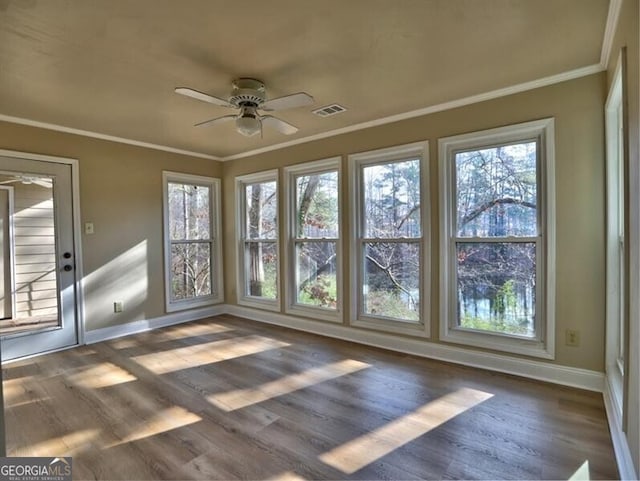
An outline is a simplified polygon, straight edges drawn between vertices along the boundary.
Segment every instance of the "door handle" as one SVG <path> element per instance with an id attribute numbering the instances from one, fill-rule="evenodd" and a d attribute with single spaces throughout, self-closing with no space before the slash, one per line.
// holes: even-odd
<path id="1" fill-rule="evenodd" d="M 72 257 L 72 254 L 70 252 L 66 252 L 63 254 L 63 258 L 68 259 Z"/>
<path id="2" fill-rule="evenodd" d="M 68 272 L 72 270 L 74 268 L 70 265 L 64 265 L 63 268 L 64 271 Z"/>

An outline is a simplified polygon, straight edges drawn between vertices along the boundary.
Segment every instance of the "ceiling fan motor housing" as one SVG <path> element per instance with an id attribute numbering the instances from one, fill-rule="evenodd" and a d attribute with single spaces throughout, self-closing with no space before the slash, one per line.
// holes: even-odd
<path id="1" fill-rule="evenodd" d="M 240 78 L 233 81 L 233 88 L 229 102 L 236 107 L 248 106 L 251 107 L 257 107 L 266 101 L 266 90 L 264 84 L 258 80 L 250 78 Z"/>

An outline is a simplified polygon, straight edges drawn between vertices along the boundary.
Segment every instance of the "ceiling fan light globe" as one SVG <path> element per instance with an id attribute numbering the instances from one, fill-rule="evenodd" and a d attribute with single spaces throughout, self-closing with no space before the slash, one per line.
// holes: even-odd
<path id="1" fill-rule="evenodd" d="M 238 132 L 243 135 L 248 137 L 255 135 L 260 132 L 261 128 L 260 121 L 258 118 L 249 116 L 242 116 L 236 119 L 236 127 Z"/>

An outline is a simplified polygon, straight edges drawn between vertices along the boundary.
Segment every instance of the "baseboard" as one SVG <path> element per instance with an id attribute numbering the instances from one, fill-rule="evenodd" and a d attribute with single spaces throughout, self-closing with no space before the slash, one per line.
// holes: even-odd
<path id="1" fill-rule="evenodd" d="M 479 351 L 404 337 L 390 335 L 385 333 L 296 317 L 242 306 L 222 304 L 205 308 L 178 312 L 151 319 L 135 321 L 125 324 L 86 331 L 84 341 L 89 344 L 168 326 L 223 314 L 231 314 L 236 316 L 325 336 L 433 359 L 559 384 L 599 392 L 604 391 L 604 374 L 594 371 Z"/>
<path id="2" fill-rule="evenodd" d="M 227 312 L 227 306 L 219 305 L 209 307 L 176 312 L 155 318 L 135 321 L 124 324 L 86 331 L 84 335 L 84 344 L 90 344 L 146 331 L 219 315 Z"/>
<path id="3" fill-rule="evenodd" d="M 519 376 L 597 392 L 604 392 L 604 374 L 599 372 L 520 358 L 507 355 L 501 355 L 399 336 L 394 336 L 379 332 L 290 316 L 236 305 L 224 305 L 223 309 L 225 313 L 249 319 L 339 339 L 410 354 Z"/>
<path id="4" fill-rule="evenodd" d="M 621 480 L 636 480 L 638 479 L 634 466 L 630 451 L 625 434 L 622 430 L 622 421 L 620 415 L 620 410 L 616 408 L 616 403 L 613 391 L 612 380 L 610 376 L 605 377 L 605 383 L 603 395 L 605 407 L 615 455 L 619 473 Z"/>

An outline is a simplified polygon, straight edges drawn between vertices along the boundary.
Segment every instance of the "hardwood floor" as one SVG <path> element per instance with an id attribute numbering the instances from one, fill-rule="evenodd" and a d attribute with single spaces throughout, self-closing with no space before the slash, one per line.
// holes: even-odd
<path id="1" fill-rule="evenodd" d="M 593 393 L 414 357 L 266 325 L 229 316 L 212 318 L 8 364 L 3 369 L 8 456 L 73 456 L 74 479 L 269 479 L 273 480 L 354 479 L 568 479 L 580 469 L 587 469 L 591 479 L 618 477 L 601 394 Z"/>

